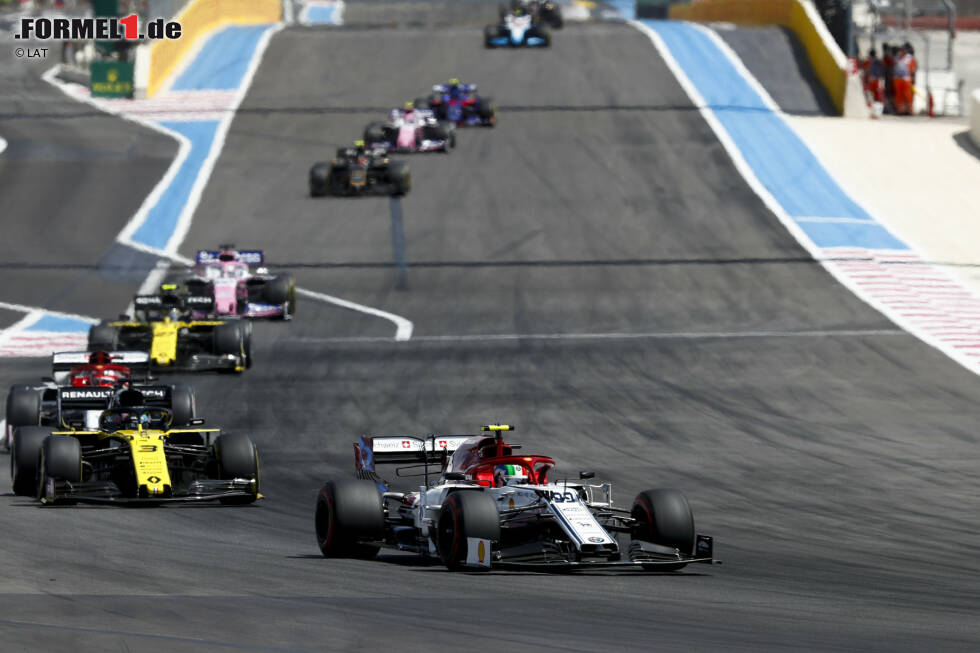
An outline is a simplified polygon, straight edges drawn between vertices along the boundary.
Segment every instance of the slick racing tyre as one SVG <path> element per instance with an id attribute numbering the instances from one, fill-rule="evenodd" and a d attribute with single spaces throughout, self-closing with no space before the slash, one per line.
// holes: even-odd
<path id="1" fill-rule="evenodd" d="M 385 122 L 376 121 L 371 123 L 366 127 L 363 135 L 363 139 L 366 145 L 369 146 L 381 143 L 389 142 Z"/>
<path id="2" fill-rule="evenodd" d="M 500 34 L 500 30 L 499 26 L 493 25 L 489 25 L 485 27 L 484 34 L 484 44 L 485 48 L 494 48 L 493 39 L 498 38 Z"/>
<path id="3" fill-rule="evenodd" d="M 193 388 L 183 383 L 175 383 L 172 387 L 172 394 L 171 409 L 173 417 L 173 427 L 182 427 L 190 425 L 190 421 L 196 417 L 196 402 Z"/>
<path id="4" fill-rule="evenodd" d="M 36 497 L 46 504 L 65 503 L 54 493 L 57 481 L 66 481 L 76 483 L 82 481 L 82 459 L 80 442 L 75 437 L 59 435 L 49 435 L 43 441 L 38 465 L 37 486 Z"/>
<path id="5" fill-rule="evenodd" d="M 27 385 L 13 385 L 9 391 L 6 403 L 6 419 L 8 428 L 24 426 L 39 426 L 41 419 L 41 392 Z M 0 434 L 0 438 L 5 439 L 6 434 Z"/>
<path id="6" fill-rule="evenodd" d="M 633 535 L 634 538 L 655 544 L 676 549 L 682 554 L 689 555 L 693 553 L 695 542 L 695 531 L 693 514 L 687 499 L 680 491 L 672 489 L 655 489 L 642 492 L 635 498 L 630 515 L 637 521 Z M 651 565 L 650 569 L 667 571 L 680 569 L 687 565 L 683 564 L 675 565 Z"/>
<path id="7" fill-rule="evenodd" d="M 384 533 L 384 517 L 380 494 L 377 485 L 373 481 L 356 479 L 342 479 L 326 482 L 321 489 L 316 502 L 315 519 L 315 528 L 318 545 L 323 557 L 349 557 L 369 559 L 376 555 L 380 547 L 369 542 L 382 540 Z"/>
<path id="8" fill-rule="evenodd" d="M 450 570 L 457 570 L 466 566 L 468 543 L 467 538 L 477 538 L 490 540 L 494 542 L 500 542 L 500 519 L 495 502 L 487 493 L 474 491 L 457 491 L 447 497 L 443 504 L 437 527 L 436 545 L 441 559 Z"/>
<path id="9" fill-rule="evenodd" d="M 296 287 L 295 280 L 292 274 L 284 273 L 277 276 L 265 284 L 262 294 L 263 301 L 272 304 L 286 305 L 281 319 L 287 320 L 292 318 L 295 312 L 296 294 Z"/>
<path id="10" fill-rule="evenodd" d="M 118 343 L 119 331 L 117 327 L 114 327 L 104 322 L 101 322 L 90 327 L 88 338 L 88 351 L 95 351 L 100 350 L 113 351 L 118 349 Z"/>
<path id="11" fill-rule="evenodd" d="M 309 191 L 311 197 L 318 197 L 327 195 L 330 189 L 329 184 L 331 165 L 325 162 L 317 162 L 311 167 L 309 175 Z"/>
<path id="12" fill-rule="evenodd" d="M 34 496 L 37 488 L 38 464 L 42 445 L 51 432 L 48 428 L 33 426 L 26 426 L 14 429 L 10 454 L 11 466 L 12 489 L 17 496 Z"/>
<path id="13" fill-rule="evenodd" d="M 402 196 L 407 194 L 411 188 L 411 176 L 410 171 L 407 165 L 400 161 L 394 161 L 390 164 L 389 171 L 389 175 L 391 186 L 391 195 L 396 196 Z"/>
<path id="14" fill-rule="evenodd" d="M 496 120 L 496 106 L 491 98 L 482 98 L 479 105 L 478 114 L 483 125 L 491 127 L 495 126 Z"/>
<path id="15" fill-rule="evenodd" d="M 214 454 L 218 464 L 219 476 L 222 480 L 239 479 L 249 479 L 254 481 L 254 492 L 245 496 L 226 497 L 219 500 L 224 505 L 240 505 L 253 503 L 259 496 L 259 462 L 257 448 L 247 435 L 237 434 L 222 434 L 214 441 Z"/>
<path id="16" fill-rule="evenodd" d="M 431 127 L 431 138 L 438 140 L 442 140 L 445 142 L 442 152 L 449 153 L 456 147 L 456 128 L 455 124 L 449 123 L 439 123 Z"/>
<path id="17" fill-rule="evenodd" d="M 212 344 L 213 352 L 218 355 L 235 355 L 245 359 L 245 328 L 243 324 L 239 322 L 225 322 L 214 327 L 212 337 L 213 339 Z M 247 360 L 243 360 L 242 363 L 247 363 Z"/>

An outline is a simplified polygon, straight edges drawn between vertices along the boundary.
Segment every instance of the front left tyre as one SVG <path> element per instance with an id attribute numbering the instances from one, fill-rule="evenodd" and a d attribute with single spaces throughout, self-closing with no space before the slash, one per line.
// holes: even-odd
<path id="1" fill-rule="evenodd" d="M 259 460 L 256 446 L 248 436 L 238 433 L 227 433 L 219 436 L 214 443 L 214 455 L 218 465 L 219 478 L 223 480 L 242 479 L 253 480 L 252 492 L 243 496 L 224 497 L 219 500 L 224 505 L 243 505 L 255 502 L 259 495 Z"/>

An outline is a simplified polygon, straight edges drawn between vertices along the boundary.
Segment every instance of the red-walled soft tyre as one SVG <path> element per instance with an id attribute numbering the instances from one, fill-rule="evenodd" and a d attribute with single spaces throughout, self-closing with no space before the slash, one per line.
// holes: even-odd
<path id="1" fill-rule="evenodd" d="M 384 538 L 384 519 L 381 497 L 376 484 L 370 481 L 355 479 L 344 479 L 326 482 L 321 489 L 316 502 L 315 527 L 318 546 L 324 557 L 350 557 L 368 559 L 375 557 L 381 546 L 374 543 Z"/>
<path id="2" fill-rule="evenodd" d="M 658 545 L 677 549 L 680 554 L 689 555 L 693 554 L 695 542 L 695 531 L 693 514 L 687 499 L 680 491 L 672 489 L 655 489 L 642 492 L 635 498 L 630 515 L 638 522 L 634 531 L 634 538 Z M 682 563 L 675 565 L 664 565 L 650 566 L 654 570 L 670 571 L 683 568 L 686 564 Z"/>
<path id="3" fill-rule="evenodd" d="M 451 570 L 457 570 L 466 566 L 468 538 L 479 538 L 496 542 L 500 542 L 500 518 L 494 499 L 485 493 L 474 491 L 458 491 L 448 496 L 443 505 L 437 528 L 437 547 L 443 563 Z"/>

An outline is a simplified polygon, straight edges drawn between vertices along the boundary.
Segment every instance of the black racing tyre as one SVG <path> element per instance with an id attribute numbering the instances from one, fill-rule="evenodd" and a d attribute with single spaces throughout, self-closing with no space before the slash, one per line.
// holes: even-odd
<path id="1" fill-rule="evenodd" d="M 8 427 L 34 426 L 40 425 L 41 417 L 41 403 L 42 397 L 41 392 L 28 385 L 15 385 L 10 388 L 6 402 L 6 411 L 5 416 Z M 3 434 L 4 439 L 7 434 Z"/>
<path id="2" fill-rule="evenodd" d="M 118 349 L 119 329 L 104 322 L 101 322 L 90 327 L 88 338 L 88 347 L 89 351 L 103 350 L 112 351 Z"/>
<path id="3" fill-rule="evenodd" d="M 82 459 L 80 442 L 75 437 L 60 435 L 50 435 L 43 440 L 38 467 L 36 497 L 47 503 L 63 503 L 54 495 L 56 481 L 80 482 L 82 478 Z"/>
<path id="4" fill-rule="evenodd" d="M 321 489 L 316 502 L 315 517 L 315 527 L 318 546 L 324 557 L 351 557 L 369 559 L 376 555 L 380 547 L 369 541 L 380 541 L 384 536 L 384 513 L 377 485 L 373 481 L 356 479 L 343 479 L 326 482 Z"/>
<path id="5" fill-rule="evenodd" d="M 447 497 L 443 504 L 438 522 L 436 544 L 440 557 L 445 565 L 452 570 L 463 568 L 466 562 L 468 545 L 467 537 L 486 539 L 496 542 L 500 542 L 500 519 L 495 502 L 489 494 L 476 491 L 457 491 Z"/>
<path id="6" fill-rule="evenodd" d="M 250 479 L 255 481 L 253 494 L 245 496 L 228 497 L 220 499 L 221 503 L 227 505 L 239 505 L 252 503 L 258 498 L 259 490 L 259 462 L 257 448 L 248 436 L 236 433 L 232 434 L 221 434 L 213 445 L 215 457 L 218 463 L 219 477 L 226 480 L 233 479 Z"/>
<path id="7" fill-rule="evenodd" d="M 280 274 L 266 282 L 262 287 L 262 298 L 266 303 L 275 304 L 287 304 L 291 301 L 295 301 L 295 280 L 292 274 L 285 273 Z"/>
<path id="8" fill-rule="evenodd" d="M 411 176 L 409 168 L 404 162 L 398 161 L 394 161 L 390 164 L 389 171 L 389 177 L 391 181 L 391 195 L 400 196 L 407 194 L 411 189 Z"/>
<path id="9" fill-rule="evenodd" d="M 329 191 L 329 180 L 331 169 L 331 164 L 324 162 L 317 162 L 311 167 L 309 175 L 309 192 L 312 197 L 326 196 Z"/>
<path id="10" fill-rule="evenodd" d="M 37 426 L 25 426 L 14 429 L 10 454 L 12 487 L 15 494 L 21 496 L 34 496 L 37 488 L 38 463 L 42 446 L 45 440 L 51 433 L 51 429 Z"/>
<path id="11" fill-rule="evenodd" d="M 188 426 L 191 420 L 196 417 L 196 401 L 193 388 L 188 385 L 181 383 L 176 383 L 172 385 L 172 393 L 171 410 L 173 417 L 173 427 L 181 427 Z"/>
<path id="12" fill-rule="evenodd" d="M 543 47 L 550 47 L 551 41 L 551 28 L 544 24 L 541 24 L 535 29 L 536 35 L 543 39 L 544 43 Z"/>
<path id="13" fill-rule="evenodd" d="M 243 339 L 243 351 L 245 366 L 246 369 L 250 369 L 253 363 L 252 352 L 252 341 L 253 325 L 251 321 L 245 321 L 242 323 Z"/>
<path id="14" fill-rule="evenodd" d="M 387 134 L 386 125 L 384 122 L 376 121 L 371 123 L 365 128 L 363 138 L 366 145 L 382 143 L 387 141 Z"/>
<path id="15" fill-rule="evenodd" d="M 478 113 L 483 125 L 491 127 L 495 125 L 496 119 L 496 106 L 491 98 L 481 98 L 478 109 Z"/>
<path id="16" fill-rule="evenodd" d="M 695 530 L 693 514 L 685 495 L 678 490 L 670 489 L 651 489 L 638 494 L 632 506 L 631 515 L 637 522 L 633 534 L 633 538 L 676 549 L 682 554 L 689 555 L 693 554 L 695 543 Z M 685 564 L 651 566 L 651 569 L 667 571 L 681 569 Z"/>
<path id="17" fill-rule="evenodd" d="M 492 40 L 498 36 L 499 32 L 499 27 L 496 25 L 489 25 L 485 27 L 484 34 L 484 44 L 486 48 L 490 48 L 494 47 Z"/>
<path id="18" fill-rule="evenodd" d="M 243 351 L 244 338 L 242 325 L 238 322 L 225 322 L 215 326 L 212 334 L 213 342 L 213 350 L 215 354 L 223 355 L 228 354 L 241 355 Z"/>

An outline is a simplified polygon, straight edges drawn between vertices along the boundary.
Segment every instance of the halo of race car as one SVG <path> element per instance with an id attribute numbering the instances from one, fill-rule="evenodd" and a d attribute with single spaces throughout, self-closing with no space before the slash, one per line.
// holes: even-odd
<path id="1" fill-rule="evenodd" d="M 34 498 L 43 504 L 100 503 L 157 503 L 215 501 L 225 504 L 249 504 L 260 498 L 258 449 L 248 435 L 204 427 L 193 388 L 181 382 L 161 383 L 155 375 L 170 371 L 214 371 L 240 374 L 252 366 L 252 319 L 292 320 L 296 310 L 296 282 L 292 274 L 269 272 L 262 250 L 243 250 L 227 243 L 214 250 L 198 250 L 192 268 L 160 285 L 157 293 L 135 295 L 130 313 L 91 325 L 87 351 L 54 353 L 48 378 L 10 387 L 6 402 L 6 430 L 0 437 L 10 452 L 13 493 Z M 680 491 L 664 488 L 641 491 L 629 507 L 615 507 L 610 483 L 595 484 L 593 472 L 580 471 L 573 480 L 556 478 L 553 457 L 515 453 L 521 447 L 502 439 L 514 426 L 491 423 L 477 435 L 363 436 L 355 444 L 355 476 L 325 481 L 316 500 L 313 527 L 323 557 L 374 558 L 383 547 L 439 560 L 451 570 L 509 568 L 546 571 L 609 568 L 674 571 L 693 563 L 713 563 L 713 538 L 696 532 L 690 504 Z M 457 128 L 496 126 L 496 105 L 473 85 L 454 78 L 364 127 L 363 139 L 338 149 L 332 160 L 314 163 L 309 172 L 310 196 L 406 195 L 413 186 L 408 164 L 388 158 L 390 153 L 451 153 L 458 145 Z M 561 7 L 550 0 L 514 0 L 500 7 L 500 21 L 484 29 L 484 47 L 549 47 L 552 29 L 562 28 Z M 378 464 L 395 464 L 397 477 L 416 476 L 423 481 L 408 489 L 396 489 L 378 473 Z"/>

